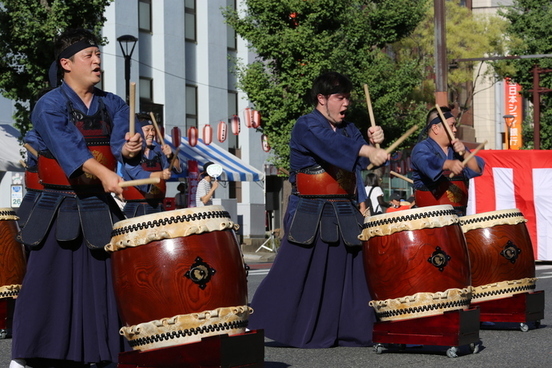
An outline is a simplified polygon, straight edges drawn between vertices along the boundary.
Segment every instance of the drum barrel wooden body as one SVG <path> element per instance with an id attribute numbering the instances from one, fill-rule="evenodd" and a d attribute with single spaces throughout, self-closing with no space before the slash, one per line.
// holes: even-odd
<path id="1" fill-rule="evenodd" d="M 121 317 L 125 324 L 132 325 L 182 314 L 194 313 L 213 309 L 247 304 L 247 288 L 245 271 L 234 235 L 231 229 L 153 242 L 134 248 L 130 248 L 115 252 L 112 256 L 112 264 L 116 294 Z M 187 273 L 200 273 L 195 278 L 208 277 L 202 289 L 202 284 L 194 282 L 194 276 Z"/>
<path id="2" fill-rule="evenodd" d="M 399 211 L 391 213 L 367 217 L 361 237 L 364 249 L 363 253 L 366 279 L 372 298 L 389 306 L 389 300 L 396 300 L 400 306 L 383 315 L 389 319 L 400 319 L 439 313 L 440 306 L 428 306 L 423 301 L 421 305 L 409 306 L 400 300 L 417 294 L 424 295 L 423 298 L 436 300 L 435 295 L 428 296 L 424 294 L 436 294 L 444 301 L 436 303 L 455 309 L 461 309 L 469 304 L 470 272 L 469 258 L 463 234 L 454 210 L 451 205 L 444 205 Z M 402 309 L 417 308 L 422 314 L 409 314 Z M 449 290 L 458 290 L 453 292 L 456 296 L 438 294 L 441 293 L 450 294 Z M 374 305 L 377 314 L 379 309 Z"/>
<path id="3" fill-rule="evenodd" d="M 18 233 L 17 217 L 15 212 L 10 208 L 0 208 L 0 298 L 16 298 L 19 293 L 25 272 L 26 268 L 26 260 L 22 245 L 15 240 Z"/>
<path id="4" fill-rule="evenodd" d="M 122 332 L 135 349 L 142 350 L 196 341 L 211 335 L 245 331 L 249 309 L 247 305 L 247 284 L 245 267 L 234 230 L 234 226 L 227 212 L 220 206 L 201 207 L 162 212 L 128 219 L 115 224 L 110 245 L 105 248 L 112 252 L 112 268 L 115 294 L 122 321 L 128 327 L 123 327 Z M 160 338 L 161 344 L 152 342 Z"/>
<path id="5" fill-rule="evenodd" d="M 423 207 L 441 205 L 450 205 L 452 206 L 463 214 L 465 214 L 468 197 L 468 187 L 463 177 L 455 177 L 448 179 L 442 178 L 437 187 L 433 191 L 417 189 L 414 194 L 417 207 Z"/>
<path id="6" fill-rule="evenodd" d="M 517 209 L 488 212 L 459 218 L 467 244 L 471 264 L 472 284 L 476 289 L 473 302 L 501 298 L 528 291 L 535 288 L 535 268 L 533 246 L 526 225 L 526 220 L 521 212 Z"/>

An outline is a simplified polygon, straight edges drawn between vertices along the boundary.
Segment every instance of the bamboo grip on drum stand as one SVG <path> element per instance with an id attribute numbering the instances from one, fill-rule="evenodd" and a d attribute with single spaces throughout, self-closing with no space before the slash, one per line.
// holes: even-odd
<path id="1" fill-rule="evenodd" d="M 470 154 L 463 160 L 462 165 L 464 166 L 489 142 L 486 139 L 484 142 L 479 145 L 478 146 L 474 151 L 470 152 Z M 452 178 L 454 175 L 452 172 L 449 176 L 449 178 Z"/>
<path id="2" fill-rule="evenodd" d="M 398 139 L 389 147 L 386 150 L 387 153 L 391 153 L 396 148 L 413 133 L 418 129 L 418 125 L 415 125 L 412 127 Z M 372 163 L 368 165 L 367 170 L 371 170 L 374 166 Z"/>
<path id="3" fill-rule="evenodd" d="M 124 188 L 125 187 L 135 186 L 151 184 L 156 184 L 160 183 L 161 179 L 157 177 L 155 178 L 149 178 L 132 180 L 121 182 L 119 182 L 119 186 Z"/>
<path id="4" fill-rule="evenodd" d="M 367 107 L 369 114 L 371 126 L 374 127 L 376 126 L 372 106 L 371 100 L 369 92 L 368 85 L 366 84 L 364 84 L 364 90 L 366 98 Z M 375 146 L 377 147 L 375 148 L 380 148 L 380 146 L 378 142 Z"/>

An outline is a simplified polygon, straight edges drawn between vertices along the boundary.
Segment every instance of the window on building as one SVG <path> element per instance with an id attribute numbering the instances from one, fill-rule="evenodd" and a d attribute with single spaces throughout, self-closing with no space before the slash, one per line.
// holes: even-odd
<path id="1" fill-rule="evenodd" d="M 186 88 L 186 132 L 189 127 L 195 126 L 193 127 L 198 127 L 197 104 L 197 86 L 187 85 Z"/>
<path id="2" fill-rule="evenodd" d="M 196 0 L 185 0 L 185 37 L 186 41 L 196 42 Z"/>
<path id="3" fill-rule="evenodd" d="M 228 50 L 234 51 L 237 50 L 236 32 L 235 32 L 234 28 L 229 25 L 227 25 L 227 46 Z M 227 7 L 233 10 L 237 9 L 236 8 L 236 0 L 226 0 L 227 4 Z"/>
<path id="4" fill-rule="evenodd" d="M 151 15 L 151 0 L 139 0 L 139 30 L 143 32 L 152 32 Z"/>
<path id="5" fill-rule="evenodd" d="M 139 88 L 139 96 L 141 100 L 149 101 L 153 101 L 153 82 L 152 78 L 140 77 Z"/>

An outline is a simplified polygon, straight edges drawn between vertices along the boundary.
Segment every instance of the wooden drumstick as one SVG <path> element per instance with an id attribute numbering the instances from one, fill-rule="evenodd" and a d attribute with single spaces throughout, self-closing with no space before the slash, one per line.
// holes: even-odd
<path id="1" fill-rule="evenodd" d="M 150 112 L 150 116 L 155 129 L 161 145 L 164 145 L 164 139 L 162 135 L 156 120 L 154 115 L 153 112 Z"/>
<path id="2" fill-rule="evenodd" d="M 437 104 L 434 106 L 436 107 L 441 120 L 444 127 L 451 142 L 455 139 L 454 135 L 450 128 L 450 127 L 446 121 L 446 119 L 439 105 Z M 465 152 L 466 151 L 462 151 L 458 153 L 462 156 Z"/>
<path id="3" fill-rule="evenodd" d="M 24 148 L 26 148 L 30 153 L 36 157 L 38 157 L 38 153 L 30 144 L 26 143 L 24 144 Z"/>
<path id="4" fill-rule="evenodd" d="M 178 155 L 180 148 L 181 147 L 178 147 L 173 154 L 174 156 L 171 161 L 170 163 L 169 170 L 170 172 L 174 167 L 175 166 L 177 159 L 178 161 Z"/>
<path id="5" fill-rule="evenodd" d="M 395 176 L 408 182 L 412 184 L 414 183 L 413 180 L 407 177 L 397 173 L 393 171 L 390 171 L 390 174 Z"/>
<path id="6" fill-rule="evenodd" d="M 364 84 L 364 91 L 365 93 L 367 106 L 370 119 L 371 126 L 374 127 L 376 126 L 372 106 L 371 100 L 367 84 Z M 380 148 L 380 146 L 378 142 L 375 146 L 377 147 L 375 148 Z"/>
<path id="7" fill-rule="evenodd" d="M 475 150 L 471 152 L 470 153 L 463 161 L 462 164 L 464 167 L 468 162 L 468 161 L 476 155 L 488 142 L 486 139 L 483 143 L 479 144 Z M 451 178 L 454 176 L 454 172 L 449 175 L 449 178 Z"/>
<path id="8" fill-rule="evenodd" d="M 124 188 L 125 187 L 126 187 L 151 184 L 156 184 L 160 183 L 161 179 L 159 177 L 156 177 L 152 178 L 148 178 L 132 180 L 127 181 L 119 182 L 119 186 Z"/>
<path id="9" fill-rule="evenodd" d="M 131 137 L 135 135 L 135 101 L 136 87 L 136 83 L 131 81 L 130 85 L 129 96 L 129 110 L 130 114 L 129 119 L 129 132 L 131 136 Z"/>
<path id="10" fill-rule="evenodd" d="M 132 138 L 135 134 L 135 101 L 136 89 L 136 85 L 135 81 L 130 83 L 129 98 L 129 134 Z M 134 157 L 136 153 L 132 152 L 128 152 L 130 157 Z"/>
<path id="11" fill-rule="evenodd" d="M 418 125 L 415 125 L 412 127 L 398 139 L 389 147 L 386 150 L 387 153 L 391 153 L 397 147 L 413 133 L 418 129 Z M 371 163 L 372 164 L 368 165 L 367 170 L 371 169 L 375 166 Z"/>

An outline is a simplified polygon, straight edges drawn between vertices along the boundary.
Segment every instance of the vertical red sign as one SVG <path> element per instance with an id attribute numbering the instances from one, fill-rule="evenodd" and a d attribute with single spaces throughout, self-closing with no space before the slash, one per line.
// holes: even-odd
<path id="1" fill-rule="evenodd" d="M 510 115 L 514 116 L 513 122 L 509 128 L 509 147 L 510 149 L 519 150 L 522 146 L 522 125 L 523 117 L 522 108 L 523 104 L 522 97 L 520 93 L 522 87 L 518 84 L 513 82 L 508 78 L 504 82 L 505 88 L 505 115 Z M 507 125 L 504 129 L 508 129 Z"/>

